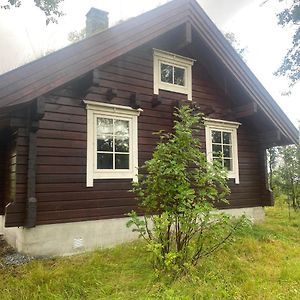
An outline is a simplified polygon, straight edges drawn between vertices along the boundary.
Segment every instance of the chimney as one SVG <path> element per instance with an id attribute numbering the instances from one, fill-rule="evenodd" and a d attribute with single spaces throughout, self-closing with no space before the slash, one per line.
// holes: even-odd
<path id="1" fill-rule="evenodd" d="M 88 37 L 96 33 L 104 30 L 108 28 L 108 12 L 92 7 L 88 12 L 86 15 L 86 36 Z"/>

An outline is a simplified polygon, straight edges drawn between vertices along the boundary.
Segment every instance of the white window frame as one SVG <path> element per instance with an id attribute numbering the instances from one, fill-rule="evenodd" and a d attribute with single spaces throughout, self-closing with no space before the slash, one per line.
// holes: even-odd
<path id="1" fill-rule="evenodd" d="M 133 181 L 137 181 L 138 169 L 138 117 L 143 109 L 134 109 L 130 107 L 105 103 L 99 103 L 97 102 L 84 100 L 87 112 L 87 164 L 86 187 L 92 187 L 95 179 L 132 179 Z M 97 119 L 99 117 L 123 120 L 129 121 L 129 169 L 97 169 Z"/>
<path id="2" fill-rule="evenodd" d="M 208 162 L 213 162 L 212 139 L 212 131 L 218 131 L 227 132 L 231 133 L 232 142 L 232 170 L 228 172 L 228 178 L 232 178 L 235 179 L 235 183 L 238 184 L 240 183 L 239 176 L 238 150 L 237 139 L 237 130 L 241 123 L 237 122 L 206 118 L 204 120 L 205 129 L 206 143 L 206 153 Z"/>
<path id="3" fill-rule="evenodd" d="M 174 92 L 179 93 L 186 94 L 188 99 L 188 100 L 192 100 L 192 67 L 195 61 L 194 59 L 189 58 L 168 52 L 156 49 L 153 49 L 153 60 L 154 64 L 153 69 L 154 94 L 158 95 L 160 89 Z M 185 70 L 184 75 L 185 73 L 184 81 L 185 85 L 183 86 L 178 85 L 164 82 L 161 81 L 161 64 L 165 64 L 184 69 Z"/>

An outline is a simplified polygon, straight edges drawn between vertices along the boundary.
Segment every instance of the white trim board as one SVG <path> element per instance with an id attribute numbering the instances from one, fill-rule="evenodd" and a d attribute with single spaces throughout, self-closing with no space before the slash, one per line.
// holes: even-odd
<path id="1" fill-rule="evenodd" d="M 135 182 L 137 180 L 138 170 L 138 117 L 142 111 L 142 109 L 134 109 L 130 107 L 83 100 L 85 101 L 87 112 L 87 170 L 86 187 L 93 187 L 94 179 L 131 179 Z M 123 170 L 117 170 L 115 169 L 109 170 L 104 169 L 99 171 L 96 167 L 97 157 L 97 147 L 96 143 L 97 131 L 96 126 L 98 117 L 127 120 L 129 123 L 129 137 L 130 141 L 129 150 L 129 169 Z"/>
<path id="2" fill-rule="evenodd" d="M 153 49 L 153 82 L 154 94 L 158 95 L 160 89 L 178 93 L 186 94 L 188 99 L 188 100 L 192 100 L 192 67 L 195 61 L 194 59 L 189 58 L 185 57 L 172 53 L 156 49 Z M 165 64 L 183 69 L 184 69 L 184 84 L 183 86 L 172 83 L 168 83 L 161 81 L 161 63 Z"/>
<path id="3" fill-rule="evenodd" d="M 232 178 L 235 179 L 235 184 L 239 184 L 240 181 L 239 174 L 238 149 L 237 140 L 238 139 L 237 134 L 237 130 L 241 123 L 231 121 L 214 119 L 204 118 L 205 131 L 206 143 L 206 152 L 208 162 L 213 162 L 212 139 L 212 131 L 217 131 L 228 132 L 231 134 L 232 142 L 231 140 L 232 154 L 232 170 L 228 172 L 228 178 Z"/>

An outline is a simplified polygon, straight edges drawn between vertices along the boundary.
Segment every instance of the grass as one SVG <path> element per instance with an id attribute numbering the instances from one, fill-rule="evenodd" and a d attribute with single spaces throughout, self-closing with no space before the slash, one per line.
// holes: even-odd
<path id="1" fill-rule="evenodd" d="M 300 214 L 293 213 L 289 222 L 287 209 L 275 207 L 266 209 L 266 222 L 243 233 L 235 243 L 227 246 L 216 254 L 200 264 L 193 274 L 172 282 L 167 278 L 158 280 L 152 270 L 146 254 L 142 251 L 144 245 L 138 242 L 120 246 L 115 248 L 66 258 L 59 258 L 40 261 L 34 261 L 26 265 L 0 269 L 0 299 L 102 299 L 273 299 L 300 299 Z"/>

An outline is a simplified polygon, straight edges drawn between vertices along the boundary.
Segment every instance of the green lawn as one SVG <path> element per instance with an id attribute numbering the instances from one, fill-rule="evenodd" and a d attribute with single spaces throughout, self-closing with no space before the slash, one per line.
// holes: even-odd
<path id="1" fill-rule="evenodd" d="M 263 225 L 256 226 L 240 237 L 236 243 L 228 246 L 200 265 L 194 274 L 173 282 L 166 278 L 159 281 L 152 270 L 146 255 L 142 252 L 143 244 L 135 243 L 107 250 L 71 257 L 32 262 L 23 266 L 0 269 L 0 299 L 92 299 L 300 299 L 300 214 L 293 214 L 290 222 L 288 218 L 287 209 L 273 208 L 266 209 L 267 216 L 266 221 Z"/>

